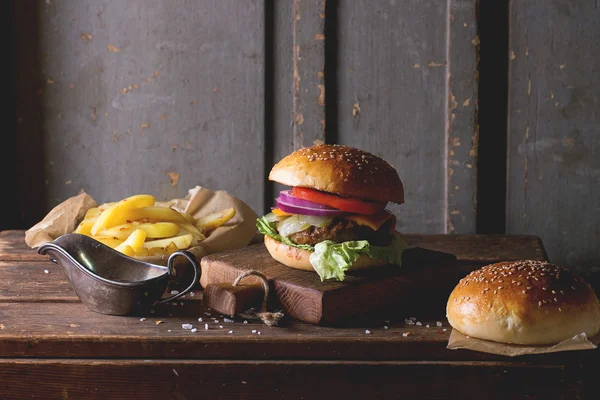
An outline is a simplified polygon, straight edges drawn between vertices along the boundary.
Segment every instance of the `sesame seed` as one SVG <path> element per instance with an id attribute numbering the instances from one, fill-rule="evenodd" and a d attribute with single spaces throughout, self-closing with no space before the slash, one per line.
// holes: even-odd
<path id="1" fill-rule="evenodd" d="M 527 292 L 524 290 L 521 292 L 524 294 Z"/>
<path id="2" fill-rule="evenodd" d="M 560 308 L 558 308 L 559 312 L 562 312 L 562 309 Z"/>
<path id="3" fill-rule="evenodd" d="M 499 285 L 498 290 L 500 290 L 504 287 L 500 286 Z"/>
<path id="4" fill-rule="evenodd" d="M 548 289 L 546 287 L 542 287 L 542 290 L 546 291 Z"/>
<path id="5" fill-rule="evenodd" d="M 558 301 L 556 297 L 554 297 L 553 301 L 554 299 L 554 302 L 557 302 Z"/>
<path id="6" fill-rule="evenodd" d="M 556 291 L 554 290 L 550 291 L 553 293 L 551 294 L 556 294 Z"/>
<path id="7" fill-rule="evenodd" d="M 494 290 L 493 293 L 496 294 L 497 294 L 497 290 Z"/>
<path id="8" fill-rule="evenodd" d="M 539 301 L 538 304 L 539 307 L 541 307 L 542 303 L 542 301 Z"/>

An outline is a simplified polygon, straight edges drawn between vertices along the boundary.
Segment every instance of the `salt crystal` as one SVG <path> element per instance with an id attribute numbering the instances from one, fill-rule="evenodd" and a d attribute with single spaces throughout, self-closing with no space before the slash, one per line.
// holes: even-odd
<path id="1" fill-rule="evenodd" d="M 171 332 L 170 328 L 168 331 L 169 332 Z"/>
<path id="2" fill-rule="evenodd" d="M 193 333 L 197 332 L 197 329 L 196 328 L 192 328 L 191 331 Z"/>
<path id="3" fill-rule="evenodd" d="M 203 313 L 207 316 L 211 316 L 211 313 L 207 312 Z"/>
<path id="4" fill-rule="evenodd" d="M 252 333 L 256 333 L 257 331 L 256 330 L 252 330 Z"/>
<path id="5" fill-rule="evenodd" d="M 243 321 L 244 324 L 248 324 L 248 321 L 246 320 Z"/>
<path id="6" fill-rule="evenodd" d="M 428 324 L 427 323 L 426 328 L 430 328 L 430 325 Z"/>
<path id="7" fill-rule="evenodd" d="M 219 328 L 222 329 L 224 327 L 221 325 L 219 325 Z"/>
<path id="8" fill-rule="evenodd" d="M 448 330 L 445 328 L 441 330 L 444 332 L 445 332 Z"/>
<path id="9" fill-rule="evenodd" d="M 195 296 L 195 293 L 194 292 L 190 292 L 189 294 L 191 297 Z"/>
<path id="10" fill-rule="evenodd" d="M 190 324 L 182 324 L 182 328 L 185 329 L 191 329 L 194 327 Z"/>
<path id="11" fill-rule="evenodd" d="M 233 320 L 228 318 L 225 318 L 224 317 L 223 322 L 230 323 L 234 322 Z"/>
<path id="12" fill-rule="evenodd" d="M 216 323 L 220 323 L 218 322 L 220 321 L 215 319 L 214 322 Z"/>
<path id="13" fill-rule="evenodd" d="M 142 322 L 146 320 L 146 318 L 140 318 L 140 322 L 141 320 Z"/>
<path id="14" fill-rule="evenodd" d="M 370 330 L 365 330 L 365 334 L 370 334 L 371 333 Z"/>
<path id="15" fill-rule="evenodd" d="M 230 334 L 231 334 L 234 332 L 231 330 L 227 332 Z"/>
<path id="16" fill-rule="evenodd" d="M 403 337 L 408 337 L 409 335 L 409 333 L 403 333 Z"/>
<path id="17" fill-rule="evenodd" d="M 262 333 L 259 331 L 256 333 L 259 335 Z"/>
<path id="18" fill-rule="evenodd" d="M 198 317 L 198 321 L 200 322 L 203 322 L 203 320 L 201 316 L 199 319 Z"/>
<path id="19" fill-rule="evenodd" d="M 388 329 L 389 328 L 386 324 L 386 326 L 384 326 L 384 329 Z"/>
<path id="20" fill-rule="evenodd" d="M 171 290 L 171 292 L 169 293 L 174 294 L 179 294 L 179 291 L 177 290 Z"/>
<path id="21" fill-rule="evenodd" d="M 50 271 L 46 269 L 45 271 L 44 269 L 44 273 L 48 274 L 49 272 Z"/>
<path id="22" fill-rule="evenodd" d="M 209 325 L 207 324 L 205 324 L 205 330 L 208 330 L 209 329 Z"/>
<path id="23" fill-rule="evenodd" d="M 439 328 L 440 327 L 442 326 L 442 322 L 437 321 L 436 324 Z"/>
<path id="24" fill-rule="evenodd" d="M 422 323 L 418 321 L 416 323 L 417 326 L 422 326 Z"/>

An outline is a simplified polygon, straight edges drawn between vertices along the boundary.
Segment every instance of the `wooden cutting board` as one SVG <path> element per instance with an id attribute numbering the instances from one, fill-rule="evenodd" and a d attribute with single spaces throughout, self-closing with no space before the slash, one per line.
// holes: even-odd
<path id="1" fill-rule="evenodd" d="M 322 282 L 316 273 L 292 269 L 278 262 L 271 257 L 263 243 L 204 257 L 201 262 L 202 272 L 200 283 L 205 288 L 209 285 L 225 283 L 231 284 L 245 270 L 256 270 L 262 272 L 269 280 L 271 291 L 276 299 L 269 299 L 269 308 L 273 307 L 273 300 L 277 300 L 284 313 L 292 317 L 309 323 L 331 325 L 340 323 L 376 310 L 380 311 L 397 307 L 404 303 L 415 300 L 417 294 L 430 294 L 434 291 L 452 289 L 458 280 L 457 268 L 453 268 L 457 258 L 451 254 L 417 248 L 406 250 L 403 256 L 403 267 L 388 266 L 357 273 L 347 274 L 344 282 L 329 281 Z M 242 282 L 246 285 L 260 286 L 258 278 L 248 277 Z"/>

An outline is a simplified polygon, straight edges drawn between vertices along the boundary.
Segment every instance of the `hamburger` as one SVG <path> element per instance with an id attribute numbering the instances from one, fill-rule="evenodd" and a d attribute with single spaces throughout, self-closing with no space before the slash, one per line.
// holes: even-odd
<path id="1" fill-rule="evenodd" d="M 584 280 L 562 267 L 540 261 L 522 260 L 520 261 L 495 263 L 474 271 L 460 281 L 449 297 L 447 304 L 447 318 L 452 327 L 462 333 L 471 337 L 498 342 L 525 345 L 542 345 L 555 344 L 583 333 L 588 337 L 594 336 L 600 332 L 600 303 L 594 292 Z"/>
<path id="2" fill-rule="evenodd" d="M 404 203 L 404 191 L 402 182 L 396 170 L 382 159 L 368 152 L 346 146 L 322 144 L 300 149 L 290 154 L 277 163 L 270 172 L 269 179 L 292 188 L 280 192 L 270 213 L 258 219 L 257 226 L 260 232 L 264 234 L 264 244 L 273 258 L 289 267 L 318 273 L 321 280 L 332 279 L 343 281 L 347 271 L 391 265 L 401 265 L 402 252 L 408 246 L 395 230 L 397 217 L 385 208 L 389 202 L 400 204 Z"/>

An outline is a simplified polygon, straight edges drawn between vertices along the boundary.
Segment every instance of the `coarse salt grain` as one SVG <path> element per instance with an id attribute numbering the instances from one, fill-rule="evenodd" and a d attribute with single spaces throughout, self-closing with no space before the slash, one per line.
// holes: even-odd
<path id="1" fill-rule="evenodd" d="M 371 333 L 370 330 L 365 330 L 365 334 L 370 334 Z"/>
<path id="2" fill-rule="evenodd" d="M 168 331 L 169 332 L 171 332 L 170 328 Z"/>
<path id="3" fill-rule="evenodd" d="M 193 333 L 197 332 L 197 329 L 196 328 L 192 328 L 191 331 Z"/>
<path id="4" fill-rule="evenodd" d="M 215 319 L 214 322 L 216 323 L 220 323 L 218 322 L 220 321 Z"/>
<path id="5" fill-rule="evenodd" d="M 207 312 L 203 313 L 207 316 L 211 316 L 211 313 Z"/>
<path id="6" fill-rule="evenodd" d="M 445 332 L 448 330 L 445 328 L 443 328 L 442 331 Z"/>
<path id="7" fill-rule="evenodd" d="M 254 333 L 258 332 L 255 330 L 250 331 L 253 333 Z"/>
<path id="8" fill-rule="evenodd" d="M 142 322 L 146 320 L 146 318 L 140 318 L 140 322 L 141 320 Z"/>
<path id="9" fill-rule="evenodd" d="M 438 321 L 437 320 L 436 324 L 439 328 L 440 327 L 442 326 L 442 322 Z"/>
<path id="10" fill-rule="evenodd" d="M 430 325 L 428 324 L 424 327 L 429 328 L 430 328 Z"/>
<path id="11" fill-rule="evenodd" d="M 218 326 L 220 327 L 218 328 L 223 329 L 223 326 L 221 325 Z"/>
<path id="12" fill-rule="evenodd" d="M 44 273 L 48 274 L 49 272 L 50 271 L 46 269 L 45 271 L 44 269 Z"/>
<path id="13" fill-rule="evenodd" d="M 174 294 L 179 294 L 179 291 L 177 290 L 171 290 L 171 292 L 169 293 Z"/>
<path id="14" fill-rule="evenodd" d="M 408 337 L 409 336 L 409 332 L 405 332 L 407 333 L 403 333 L 403 337 Z"/>
<path id="15" fill-rule="evenodd" d="M 205 330 L 208 330 L 209 328 L 209 326 L 206 322 L 205 326 Z"/>
<path id="16" fill-rule="evenodd" d="M 246 320 L 243 321 L 244 324 L 248 324 L 248 321 Z"/>
<path id="17" fill-rule="evenodd" d="M 228 330 L 228 334 L 232 334 L 233 332 L 231 329 L 229 332 Z"/>
<path id="18" fill-rule="evenodd" d="M 389 327 L 388 326 L 384 326 L 384 329 L 388 329 Z"/>
<path id="19" fill-rule="evenodd" d="M 191 329 L 194 327 L 190 324 L 182 324 L 182 328 L 185 329 Z"/>
<path id="20" fill-rule="evenodd" d="M 422 323 L 418 321 L 416 323 L 417 326 L 422 326 Z"/>
<path id="21" fill-rule="evenodd" d="M 224 317 L 223 322 L 230 323 L 234 322 L 233 320 L 228 318 L 225 318 Z"/>
<path id="22" fill-rule="evenodd" d="M 190 292 L 189 294 L 191 297 L 195 296 L 195 293 L 194 292 Z"/>
<path id="23" fill-rule="evenodd" d="M 262 333 L 259 331 L 256 333 L 259 335 Z"/>
<path id="24" fill-rule="evenodd" d="M 201 316 L 199 319 L 198 317 L 198 321 L 200 322 L 203 322 L 203 320 Z"/>

